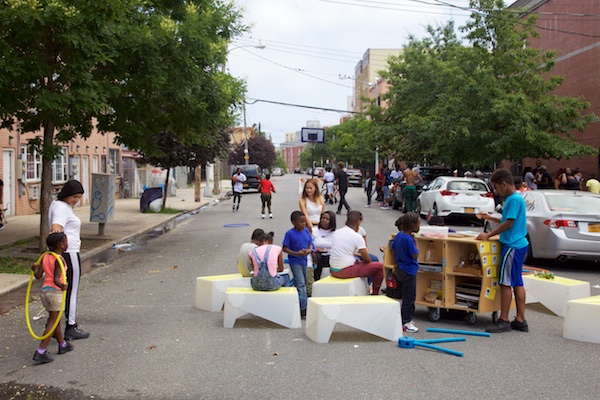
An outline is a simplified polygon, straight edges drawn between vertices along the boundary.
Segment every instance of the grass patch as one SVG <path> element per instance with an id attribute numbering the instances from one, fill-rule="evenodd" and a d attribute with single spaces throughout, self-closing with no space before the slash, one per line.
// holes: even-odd
<path id="1" fill-rule="evenodd" d="M 184 211 L 167 207 L 158 212 L 155 212 L 149 209 L 146 210 L 145 213 L 152 214 L 178 214 Z"/>
<path id="2" fill-rule="evenodd" d="M 0 273 L 21 274 L 30 274 L 32 271 L 30 266 L 36 261 L 32 259 L 17 258 L 15 257 L 0 257 Z"/>

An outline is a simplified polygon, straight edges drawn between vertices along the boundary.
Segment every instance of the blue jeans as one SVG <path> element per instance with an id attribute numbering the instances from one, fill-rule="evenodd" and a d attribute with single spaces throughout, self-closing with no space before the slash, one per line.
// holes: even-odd
<path id="1" fill-rule="evenodd" d="M 307 275 L 307 266 L 298 264 L 290 264 L 290 268 L 292 272 L 293 276 L 294 284 L 298 291 L 300 306 L 300 310 L 306 310 L 307 306 L 307 293 L 306 289 Z"/>

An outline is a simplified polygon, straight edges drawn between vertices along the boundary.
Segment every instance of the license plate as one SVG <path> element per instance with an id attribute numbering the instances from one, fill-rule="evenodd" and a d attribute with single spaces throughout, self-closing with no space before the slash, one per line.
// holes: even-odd
<path id="1" fill-rule="evenodd" d="M 589 224 L 588 227 L 588 232 L 595 232 L 600 233 L 600 224 Z"/>
<path id="2" fill-rule="evenodd" d="M 466 213 L 475 213 L 475 209 L 473 208 L 465 208 L 464 211 Z"/>
<path id="3" fill-rule="evenodd" d="M 243 185 L 244 188 L 249 188 L 249 184 L 245 183 Z"/>

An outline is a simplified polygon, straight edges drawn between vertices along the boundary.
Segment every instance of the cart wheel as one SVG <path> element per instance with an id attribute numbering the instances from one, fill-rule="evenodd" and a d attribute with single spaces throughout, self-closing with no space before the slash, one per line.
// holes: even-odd
<path id="1" fill-rule="evenodd" d="M 498 313 L 499 312 L 496 311 L 492 312 L 492 322 L 495 323 L 497 321 L 498 317 Z"/>
<path id="2" fill-rule="evenodd" d="M 476 313 L 472 312 L 468 312 L 467 315 L 467 322 L 469 325 L 473 325 L 476 323 L 477 319 Z"/>
<path id="3" fill-rule="evenodd" d="M 435 322 L 439 321 L 441 318 L 441 309 L 439 308 L 429 308 L 429 320 Z"/>

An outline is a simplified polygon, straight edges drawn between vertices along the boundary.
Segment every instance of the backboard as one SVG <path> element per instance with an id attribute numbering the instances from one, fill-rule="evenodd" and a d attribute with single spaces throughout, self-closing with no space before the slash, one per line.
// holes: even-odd
<path id="1" fill-rule="evenodd" d="M 324 129 L 322 128 L 302 128 L 301 131 L 301 141 L 303 142 L 307 142 L 324 143 Z"/>

